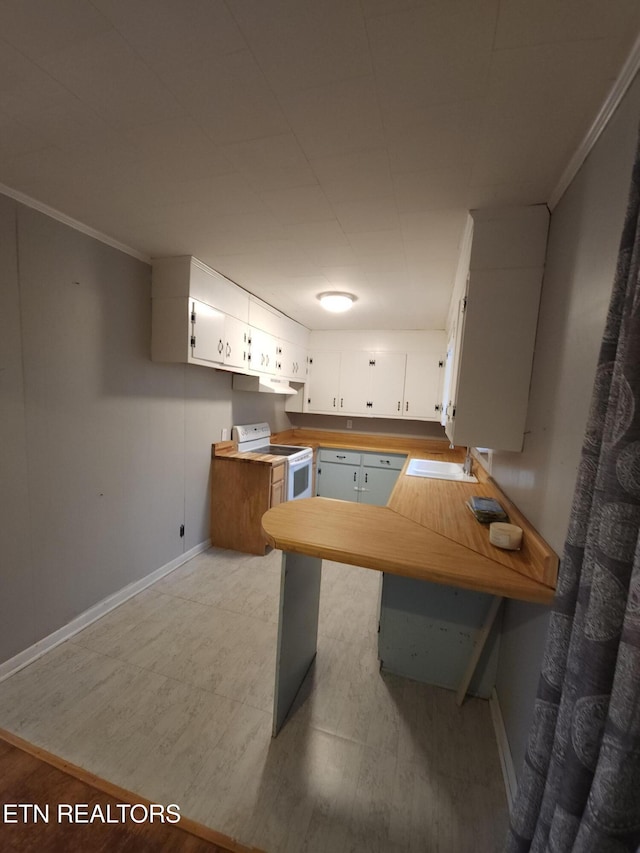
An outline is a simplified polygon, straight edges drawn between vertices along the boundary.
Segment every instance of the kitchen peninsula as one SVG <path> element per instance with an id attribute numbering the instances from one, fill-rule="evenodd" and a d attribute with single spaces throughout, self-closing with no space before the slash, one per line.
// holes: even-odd
<path id="1" fill-rule="evenodd" d="M 261 522 L 269 544 L 283 551 L 278 647 L 273 731 L 276 735 L 316 654 L 318 609 L 322 558 L 384 572 L 385 583 L 399 583 L 400 596 L 408 583 L 418 583 L 410 595 L 431 587 L 458 596 L 450 606 L 464 610 L 466 606 L 460 595 L 486 593 L 486 605 L 478 622 L 469 628 L 462 669 L 457 688 L 459 703 L 464 700 L 503 597 L 548 604 L 553 599 L 558 563 L 557 556 L 480 467 L 476 465 L 479 482 L 474 484 L 406 476 L 406 464 L 385 508 L 317 497 L 283 504 L 268 511 Z M 382 437 L 318 433 L 308 430 L 294 430 L 279 435 L 277 440 L 314 446 L 356 447 L 389 452 L 407 452 L 410 458 L 435 458 L 450 461 L 462 461 L 461 449 L 449 450 L 446 443 Z M 505 551 L 489 544 L 487 527 L 476 522 L 465 503 L 472 493 L 496 497 L 507 510 L 511 520 L 525 530 L 521 551 Z M 398 636 L 390 632 L 391 654 Z"/>

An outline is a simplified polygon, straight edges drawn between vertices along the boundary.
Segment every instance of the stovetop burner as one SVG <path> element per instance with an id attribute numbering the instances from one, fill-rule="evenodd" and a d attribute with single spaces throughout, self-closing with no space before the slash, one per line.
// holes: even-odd
<path id="1" fill-rule="evenodd" d="M 253 452 L 284 456 L 290 456 L 296 453 L 301 453 L 299 452 L 305 448 L 283 445 L 266 445 L 266 446 L 255 448 Z"/>

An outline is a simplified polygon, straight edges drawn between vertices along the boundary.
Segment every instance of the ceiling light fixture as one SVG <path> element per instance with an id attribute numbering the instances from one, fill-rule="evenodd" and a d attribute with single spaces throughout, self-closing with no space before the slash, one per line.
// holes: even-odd
<path id="1" fill-rule="evenodd" d="M 332 291 L 322 293 L 317 296 L 323 308 L 328 311 L 336 313 L 340 313 L 349 310 L 358 298 L 352 294 L 344 292 Z"/>

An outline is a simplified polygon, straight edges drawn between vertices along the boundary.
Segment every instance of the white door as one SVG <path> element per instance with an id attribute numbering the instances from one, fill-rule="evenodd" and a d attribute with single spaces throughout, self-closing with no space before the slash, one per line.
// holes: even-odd
<path id="1" fill-rule="evenodd" d="M 371 381 L 370 388 L 370 397 L 372 404 L 370 411 L 375 416 L 399 416 L 402 408 L 406 354 L 390 352 L 386 353 L 377 352 L 372 354 L 369 360 Z"/>
<path id="2" fill-rule="evenodd" d="M 250 358 L 251 371 L 261 373 L 272 375 L 276 373 L 277 351 L 277 340 L 274 336 L 255 328 L 251 328 Z"/>
<path id="3" fill-rule="evenodd" d="M 282 349 L 282 372 L 283 376 L 297 382 L 305 382 L 307 378 L 307 353 L 306 349 L 290 342 L 281 340 L 279 342 Z"/>
<path id="4" fill-rule="evenodd" d="M 248 369 L 249 339 L 249 328 L 247 324 L 228 315 L 225 318 L 225 339 L 224 364 L 233 367 Z"/>
<path id="5" fill-rule="evenodd" d="M 311 412 L 322 412 L 337 413 L 338 409 L 339 387 L 339 379 L 341 356 L 340 352 L 317 352 L 310 355 L 308 379 L 307 410 Z"/>
<path id="6" fill-rule="evenodd" d="M 200 301 L 191 299 L 190 303 L 191 313 L 191 357 L 200 361 L 222 364 L 224 359 L 224 325 L 225 315 L 221 312 Z"/>
<path id="7" fill-rule="evenodd" d="M 367 415 L 372 413 L 373 409 L 371 394 L 371 362 L 375 354 L 364 352 L 350 352 L 346 351 L 341 353 L 340 374 L 340 380 L 339 385 L 340 389 L 338 411 L 344 414 Z"/>
<path id="8" fill-rule="evenodd" d="M 442 384 L 444 373 L 445 356 L 438 346 L 433 348 L 432 352 L 408 353 L 406 367 L 404 392 L 403 417 L 416 419 L 440 421 L 442 405 Z"/>

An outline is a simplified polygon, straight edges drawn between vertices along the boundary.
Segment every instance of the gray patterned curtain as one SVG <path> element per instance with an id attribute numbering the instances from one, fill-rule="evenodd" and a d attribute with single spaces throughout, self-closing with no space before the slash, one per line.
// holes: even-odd
<path id="1" fill-rule="evenodd" d="M 614 286 L 599 360 L 555 601 L 553 606 L 525 762 L 512 815 L 506 850 L 510 853 L 620 853 L 640 849 L 640 267 L 640 150 L 633 171 L 629 204 L 621 242 Z"/>

